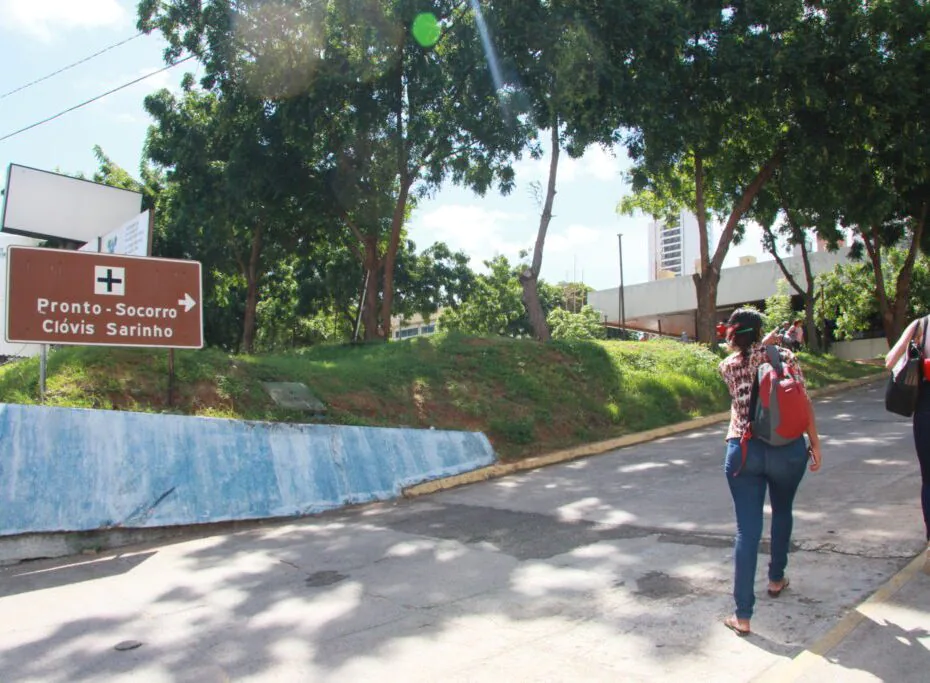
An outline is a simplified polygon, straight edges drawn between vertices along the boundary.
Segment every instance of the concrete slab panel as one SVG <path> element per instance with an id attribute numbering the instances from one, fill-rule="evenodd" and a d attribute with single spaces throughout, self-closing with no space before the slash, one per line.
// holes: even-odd
<path id="1" fill-rule="evenodd" d="M 326 413 L 326 407 L 310 390 L 305 384 L 297 382 L 263 382 L 262 385 L 276 405 L 283 408 L 317 414 Z"/>

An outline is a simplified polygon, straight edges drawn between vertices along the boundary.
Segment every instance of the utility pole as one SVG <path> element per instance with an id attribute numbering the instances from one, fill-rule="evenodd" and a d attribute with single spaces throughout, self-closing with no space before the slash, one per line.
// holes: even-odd
<path id="1" fill-rule="evenodd" d="M 619 306 L 620 324 L 620 333 L 621 339 L 625 338 L 626 334 L 624 296 L 623 254 L 622 253 L 622 233 L 618 233 L 619 262 L 620 266 Z"/>

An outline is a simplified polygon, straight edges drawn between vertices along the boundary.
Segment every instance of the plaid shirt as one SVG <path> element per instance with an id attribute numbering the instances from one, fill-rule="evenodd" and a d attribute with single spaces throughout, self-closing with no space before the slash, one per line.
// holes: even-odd
<path id="1" fill-rule="evenodd" d="M 752 387 L 759 365 L 769 360 L 763 344 L 756 343 L 750 349 L 748 360 L 744 359 L 740 353 L 734 353 L 721 362 L 718 367 L 731 395 L 731 417 L 726 439 L 741 438 L 750 427 L 750 404 Z M 786 374 L 792 376 L 803 385 L 804 381 L 801 369 L 793 353 L 787 349 L 778 347 L 779 354 Z"/>

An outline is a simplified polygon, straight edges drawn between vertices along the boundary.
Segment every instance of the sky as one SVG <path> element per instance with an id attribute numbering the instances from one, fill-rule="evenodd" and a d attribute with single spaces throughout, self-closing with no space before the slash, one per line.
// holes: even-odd
<path id="1" fill-rule="evenodd" d="M 136 34 L 136 3 L 131 0 L 0 0 L 0 138 L 163 67 L 164 42 L 157 34 L 135 38 L 57 76 L 13 94 L 5 94 Z M 553 215 L 544 252 L 542 277 L 551 282 L 582 280 L 597 290 L 618 286 L 620 275 L 617 233 L 623 233 L 623 272 L 625 285 L 647 281 L 647 217 L 619 217 L 614 209 L 629 190 L 623 173 L 630 166 L 624 149 L 612 151 L 594 147 L 577 161 L 562 155 Z M 146 131 L 151 122 L 143 108 L 143 98 L 164 87 L 178 91 L 184 72 L 197 70 L 193 60 L 0 143 L 0 169 L 4 174 L 10 162 L 49 171 L 92 174 L 97 167 L 92 148 L 99 144 L 112 159 L 138 177 Z M 483 198 L 451 184 L 440 189 L 432 198 L 420 201 L 410 221 L 409 234 L 420 250 L 439 240 L 470 255 L 472 268 L 482 270 L 482 263 L 500 254 L 514 261 L 521 250 L 532 249 L 538 228 L 540 207 L 531 189 L 535 180 L 545 186 L 549 156 L 537 161 L 526 159 L 516 162 L 517 186 L 508 197 L 490 193 Z M 751 255 L 764 260 L 758 230 L 750 230 L 743 244 L 732 248 L 724 266 L 736 265 L 740 256 Z"/>

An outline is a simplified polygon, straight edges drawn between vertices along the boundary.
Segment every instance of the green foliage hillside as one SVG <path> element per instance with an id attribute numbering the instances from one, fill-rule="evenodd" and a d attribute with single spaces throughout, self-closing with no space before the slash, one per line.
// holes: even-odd
<path id="1" fill-rule="evenodd" d="M 502 458 L 518 458 L 587 441 L 609 438 L 728 409 L 728 396 L 715 368 L 721 357 L 703 346 L 666 341 L 640 342 L 564 341 L 541 344 L 533 341 L 443 334 L 410 342 L 359 346 L 323 346 L 281 355 L 235 356 L 216 350 L 177 353 L 174 401 L 167 405 L 167 352 L 155 350 L 75 347 L 50 354 L 47 405 L 299 422 L 319 419 L 277 408 L 260 383 L 269 381 L 303 381 L 328 406 L 327 423 L 486 431 Z M 36 404 L 38 393 L 38 360 L 31 359 L 0 366 L 0 402 Z M 816 387 L 876 372 L 877 368 L 801 354 L 809 386 Z"/>

